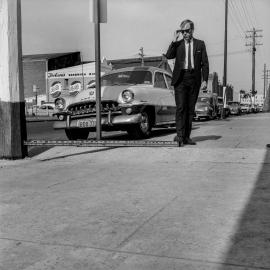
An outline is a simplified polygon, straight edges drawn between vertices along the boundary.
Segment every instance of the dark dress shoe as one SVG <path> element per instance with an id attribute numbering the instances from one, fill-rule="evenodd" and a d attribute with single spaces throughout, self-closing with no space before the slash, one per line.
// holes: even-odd
<path id="1" fill-rule="evenodd" d="M 181 147 L 183 144 L 183 139 L 181 137 L 177 136 L 175 136 L 174 139 L 174 141 L 176 141 L 178 145 L 178 147 Z"/>
<path id="2" fill-rule="evenodd" d="M 196 145 L 196 141 L 195 143 L 192 139 L 189 138 L 186 138 L 183 142 L 183 144 L 192 145 Z"/>

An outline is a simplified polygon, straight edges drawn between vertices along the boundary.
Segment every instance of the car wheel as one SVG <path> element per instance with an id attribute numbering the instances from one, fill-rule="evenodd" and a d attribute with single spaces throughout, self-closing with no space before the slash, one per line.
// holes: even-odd
<path id="1" fill-rule="evenodd" d="M 146 112 L 142 112 L 142 118 L 141 122 L 135 125 L 130 127 L 127 131 L 129 135 L 130 136 L 135 139 L 149 138 L 151 133 L 152 125 L 151 119 L 149 114 L 145 111 Z"/>
<path id="2" fill-rule="evenodd" d="M 89 132 L 88 130 L 84 129 L 65 129 L 65 131 L 66 135 L 69 140 L 79 140 L 77 139 L 86 140 L 88 138 Z"/>

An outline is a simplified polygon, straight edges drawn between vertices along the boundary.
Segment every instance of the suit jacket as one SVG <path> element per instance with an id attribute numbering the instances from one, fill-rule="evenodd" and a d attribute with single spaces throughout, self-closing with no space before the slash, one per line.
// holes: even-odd
<path id="1" fill-rule="evenodd" d="M 204 41 L 193 38 L 193 45 L 194 67 L 194 71 L 196 80 L 199 86 L 202 80 L 207 82 L 209 73 L 209 65 L 208 58 Z M 175 63 L 172 80 L 172 85 L 181 82 L 181 72 L 185 67 L 185 42 L 182 38 L 182 40 L 171 43 L 165 56 L 168 59 L 175 59 Z"/>

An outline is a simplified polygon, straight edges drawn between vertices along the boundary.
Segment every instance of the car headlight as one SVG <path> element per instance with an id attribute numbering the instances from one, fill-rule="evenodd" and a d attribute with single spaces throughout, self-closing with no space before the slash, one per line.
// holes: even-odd
<path id="1" fill-rule="evenodd" d="M 134 101 L 134 93 L 130 90 L 124 90 L 121 95 L 122 97 L 123 102 L 128 103 L 130 103 L 133 99 Z"/>
<path id="2" fill-rule="evenodd" d="M 66 102 L 64 98 L 57 98 L 55 101 L 55 105 L 56 109 L 61 111 L 65 108 Z"/>
<path id="3" fill-rule="evenodd" d="M 55 82 L 51 85 L 50 90 L 50 95 L 54 98 L 56 98 L 60 96 L 62 90 L 62 86 L 61 82 L 57 81 L 58 82 Z"/>

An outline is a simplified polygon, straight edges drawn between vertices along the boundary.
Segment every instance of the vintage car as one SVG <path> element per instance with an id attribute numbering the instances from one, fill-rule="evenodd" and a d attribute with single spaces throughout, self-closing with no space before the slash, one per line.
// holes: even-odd
<path id="1" fill-rule="evenodd" d="M 258 113 L 260 110 L 258 104 L 252 104 L 251 107 L 251 112 L 254 113 Z"/>
<path id="2" fill-rule="evenodd" d="M 229 101 L 228 103 L 228 107 L 231 115 L 239 115 L 241 114 L 241 110 L 240 103 L 236 101 Z"/>
<path id="3" fill-rule="evenodd" d="M 195 120 L 206 119 L 208 120 L 213 119 L 217 117 L 218 109 L 217 102 L 217 98 L 216 94 L 212 94 L 208 93 L 210 94 L 200 94 L 197 100 L 195 107 L 195 114 L 194 118 Z"/>
<path id="4" fill-rule="evenodd" d="M 57 112 L 56 108 L 54 103 L 44 103 L 40 106 L 34 105 L 28 108 L 27 107 L 26 114 L 28 116 L 51 116 Z"/>
<path id="5" fill-rule="evenodd" d="M 112 71 L 106 74 L 101 77 L 101 120 L 102 130 L 123 130 L 128 132 L 128 134 L 134 138 L 145 138 L 150 136 L 152 127 L 163 126 L 169 126 L 175 124 L 175 115 L 176 107 L 174 97 L 174 91 L 171 85 L 171 74 L 165 70 L 153 67 L 129 67 Z M 56 114 L 59 120 L 54 122 L 54 129 L 64 129 L 69 140 L 83 139 L 87 139 L 89 132 L 96 130 L 96 94 L 95 83 L 91 83 L 86 89 L 81 90 L 80 86 L 71 86 L 72 89 L 65 90 L 58 86 L 56 89 L 51 89 L 53 96 L 56 92 L 58 96 L 55 100 L 55 104 L 58 111 Z"/>
<path id="6" fill-rule="evenodd" d="M 251 105 L 247 104 L 240 104 L 242 114 L 243 113 L 247 113 L 247 114 L 251 113 Z"/>

